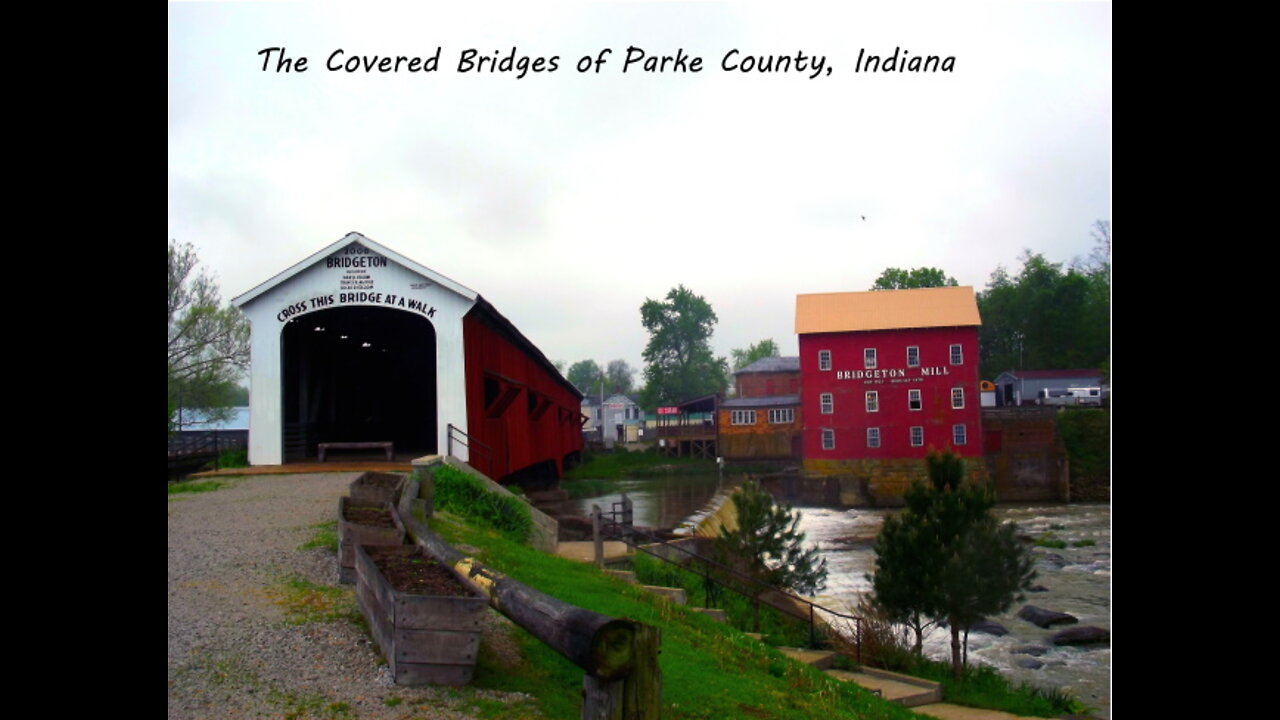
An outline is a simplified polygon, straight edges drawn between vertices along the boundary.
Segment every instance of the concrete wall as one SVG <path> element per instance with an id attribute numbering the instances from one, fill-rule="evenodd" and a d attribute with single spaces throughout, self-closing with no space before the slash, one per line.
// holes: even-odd
<path id="1" fill-rule="evenodd" d="M 898 507 L 903 505 L 902 495 L 914 480 L 928 481 L 927 467 L 923 458 L 900 458 L 880 459 L 869 458 L 850 460 L 829 460 L 806 462 L 807 482 L 825 481 L 829 484 L 821 489 L 829 497 L 835 492 L 840 505 L 882 507 Z M 966 475 L 971 482 L 986 482 L 989 478 L 986 466 L 981 460 L 965 458 Z"/>
<path id="2" fill-rule="evenodd" d="M 1005 407 L 983 409 L 984 445 L 987 449 L 986 463 L 1000 501 L 1066 501 L 1070 499 L 1067 454 L 1058 432 L 1057 409 L 1052 407 Z"/>

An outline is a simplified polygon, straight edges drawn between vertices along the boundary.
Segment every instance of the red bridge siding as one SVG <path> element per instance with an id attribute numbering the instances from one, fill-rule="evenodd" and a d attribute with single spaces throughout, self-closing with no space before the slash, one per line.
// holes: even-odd
<path id="1" fill-rule="evenodd" d="M 579 422 L 581 397 L 554 369 L 536 348 L 484 302 L 463 318 L 468 433 L 475 439 L 492 449 L 494 464 L 491 475 L 497 479 L 540 463 L 553 462 L 557 477 L 562 476 L 565 456 L 582 450 L 582 436 Z M 486 407 L 486 376 L 499 387 L 499 397 L 508 401 L 502 409 Z M 482 450 L 472 449 L 474 467 L 485 470 Z"/>

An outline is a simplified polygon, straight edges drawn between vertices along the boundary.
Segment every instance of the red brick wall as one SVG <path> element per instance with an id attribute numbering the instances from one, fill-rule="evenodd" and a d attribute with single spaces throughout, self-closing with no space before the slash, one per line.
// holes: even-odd
<path id="1" fill-rule="evenodd" d="M 737 374 L 735 384 L 738 397 L 761 397 L 800 394 L 800 372 L 752 372 Z"/>

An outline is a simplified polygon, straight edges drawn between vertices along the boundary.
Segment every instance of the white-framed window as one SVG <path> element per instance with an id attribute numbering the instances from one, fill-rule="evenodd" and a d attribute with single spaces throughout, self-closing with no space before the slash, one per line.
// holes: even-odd
<path id="1" fill-rule="evenodd" d="M 820 412 L 823 414 L 833 414 L 834 408 L 833 393 L 822 393 L 820 396 Z"/>
<path id="2" fill-rule="evenodd" d="M 879 448 L 881 443 L 880 427 L 869 427 L 866 432 L 867 442 L 867 448 Z"/>
<path id="3" fill-rule="evenodd" d="M 794 408 L 784 408 L 780 409 L 770 409 L 768 413 L 769 424 L 786 424 L 794 422 Z"/>
<path id="4" fill-rule="evenodd" d="M 832 355 L 830 350 L 819 350 L 819 371 L 830 371 L 832 367 Z"/>
<path id="5" fill-rule="evenodd" d="M 917 411 L 922 409 L 922 395 L 920 389 L 910 389 L 908 392 L 908 402 L 909 410 Z"/>
<path id="6" fill-rule="evenodd" d="M 756 421 L 756 410 L 733 410 L 731 413 L 731 425 L 754 425 Z"/>
<path id="7" fill-rule="evenodd" d="M 959 344 L 952 344 L 950 347 L 950 365 L 959 365 L 963 364 L 963 357 L 962 346 Z"/>
<path id="8" fill-rule="evenodd" d="M 964 388 L 962 387 L 957 387 L 952 389 L 951 394 L 951 407 L 954 409 L 963 409 L 965 405 Z"/>
<path id="9" fill-rule="evenodd" d="M 924 445 L 924 430 L 923 426 L 910 426 L 910 441 L 912 447 L 920 447 Z"/>
<path id="10" fill-rule="evenodd" d="M 878 404 L 878 391 L 867 391 L 865 395 L 866 412 L 878 412 L 879 405 Z"/>
<path id="11" fill-rule="evenodd" d="M 875 369 L 877 366 L 877 354 L 875 348 L 864 348 L 864 367 L 867 369 Z"/>
<path id="12" fill-rule="evenodd" d="M 834 429 L 828 429 L 824 428 L 821 432 L 822 444 L 822 450 L 832 450 L 835 448 Z"/>
<path id="13" fill-rule="evenodd" d="M 953 444 L 957 446 L 962 446 L 967 444 L 967 430 L 966 425 L 962 424 L 953 425 Z"/>
<path id="14" fill-rule="evenodd" d="M 918 367 L 920 364 L 919 346 L 908 346 L 906 350 L 906 362 L 908 367 Z"/>

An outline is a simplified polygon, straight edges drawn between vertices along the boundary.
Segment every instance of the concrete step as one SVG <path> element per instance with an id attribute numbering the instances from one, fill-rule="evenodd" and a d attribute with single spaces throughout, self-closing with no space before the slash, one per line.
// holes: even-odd
<path id="1" fill-rule="evenodd" d="M 925 705 L 913 707 L 913 711 L 923 718 L 927 716 L 939 720 L 1031 720 L 1022 716 L 1018 716 L 1002 711 L 960 706 L 947 703 L 933 703 Z"/>
<path id="2" fill-rule="evenodd" d="M 722 609 L 710 608 L 690 608 L 695 612 L 706 615 L 714 620 L 723 623 L 728 623 L 726 612 Z"/>
<path id="3" fill-rule="evenodd" d="M 808 664 L 818 669 L 825 670 L 831 667 L 837 655 L 835 652 L 818 650 L 812 650 L 797 648 L 778 647 L 777 649 L 788 657 L 803 663 Z"/>
<path id="4" fill-rule="evenodd" d="M 635 571 L 606 569 L 603 571 L 605 575 L 613 577 L 622 580 L 627 583 L 632 584 L 638 584 L 635 573 Z"/>
<path id="5" fill-rule="evenodd" d="M 579 562 L 594 563 L 594 546 L 592 541 L 562 541 L 557 544 L 555 555 Z M 618 541 L 604 541 L 603 546 L 603 552 L 606 566 L 619 562 L 630 562 L 629 550 L 625 543 Z"/>
<path id="6" fill-rule="evenodd" d="M 675 604 L 680 605 L 685 605 L 687 601 L 686 596 L 686 591 L 682 588 L 677 588 L 643 585 L 642 588 L 650 592 L 666 598 Z"/>
<path id="7" fill-rule="evenodd" d="M 852 682 L 867 689 L 876 691 L 884 698 L 907 707 L 915 707 L 941 702 L 942 692 L 940 684 L 925 680 L 887 671 L 864 667 L 861 671 L 848 671 L 833 669 L 826 670 L 827 674 L 843 681 Z"/>

